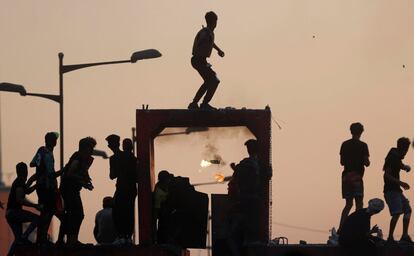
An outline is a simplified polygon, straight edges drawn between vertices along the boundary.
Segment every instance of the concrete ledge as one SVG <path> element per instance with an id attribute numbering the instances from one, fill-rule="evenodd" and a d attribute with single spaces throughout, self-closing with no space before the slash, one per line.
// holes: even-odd
<path id="1" fill-rule="evenodd" d="M 116 256 L 131 256 L 129 255 L 139 256 L 189 256 L 190 255 L 188 250 L 182 249 L 175 247 L 170 248 L 166 246 L 142 246 L 138 245 L 128 246 L 122 246 L 124 247 L 110 245 L 96 246 L 91 244 L 91 245 L 80 246 L 76 247 L 56 246 L 42 247 L 34 246 L 23 246 L 16 249 L 16 256 Z"/>
<path id="2" fill-rule="evenodd" d="M 314 244 L 307 245 L 290 245 L 268 246 L 251 246 L 247 248 L 247 256 L 281 256 L 288 255 L 292 253 L 297 253 L 298 255 L 309 256 L 347 256 L 341 247 L 337 246 L 320 245 Z M 377 246 L 377 256 L 414 256 L 414 246 L 401 245 L 403 246 L 394 246 L 390 247 L 386 246 Z"/>

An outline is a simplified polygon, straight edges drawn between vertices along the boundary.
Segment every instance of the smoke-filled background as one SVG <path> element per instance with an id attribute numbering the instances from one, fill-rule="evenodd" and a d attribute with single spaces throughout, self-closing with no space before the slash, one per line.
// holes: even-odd
<path id="1" fill-rule="evenodd" d="M 64 79 L 65 103 L 65 160 L 76 150 L 79 138 L 92 135 L 98 142 L 98 148 L 107 150 L 104 138 L 113 132 L 128 138 L 135 123 L 135 110 L 148 103 L 150 108 L 186 108 L 201 83 L 200 76 L 189 66 L 194 36 L 204 23 L 204 12 L 214 10 L 219 16 L 215 42 L 227 53 L 220 59 L 214 52 L 210 61 L 222 81 L 212 102 L 216 107 L 263 108 L 269 104 L 275 118 L 282 126 L 281 131 L 273 124 L 273 236 L 287 236 L 292 243 L 301 239 L 315 243 L 326 242 L 329 228 L 338 225 L 340 213 L 344 204 L 340 191 L 339 149 L 341 142 L 349 138 L 349 125 L 357 120 L 366 126 L 362 139 L 369 144 L 372 165 L 366 170 L 365 181 L 366 199 L 382 196 L 382 166 L 385 155 L 399 136 L 413 137 L 414 120 L 412 116 L 414 88 L 414 35 L 412 31 L 414 2 L 407 0 L 391 1 L 329 0 L 197 1 L 187 0 L 165 1 L 110 1 L 106 0 L 74 1 L 12 1 L 0 0 L 0 80 L 24 85 L 29 92 L 58 93 L 58 52 L 65 53 L 64 64 L 126 59 L 135 51 L 154 47 L 162 52 L 162 58 L 142 62 L 85 69 L 65 74 Z M 212 181 L 216 172 L 231 175 L 229 163 L 238 161 L 247 155 L 243 142 L 252 136 L 242 129 L 213 129 L 208 132 L 161 137 L 156 140 L 156 170 L 167 169 L 178 175 L 189 176 L 194 183 Z M 11 185 L 15 164 L 20 161 L 28 162 L 41 144 L 46 131 L 58 131 L 58 105 L 44 99 L 25 97 L 10 93 L 1 93 L 1 115 L 3 168 L 6 182 Z M 90 171 L 96 190 L 82 192 L 86 215 L 79 238 L 84 242 L 94 242 L 92 232 L 95 214 L 101 207 L 101 199 L 114 192 L 114 182 L 108 179 L 108 161 L 97 158 Z M 200 160 L 219 154 L 227 164 L 200 168 Z M 372 220 L 388 233 L 389 213 L 386 209 Z M 226 193 L 226 185 L 215 185 L 210 187 L 200 187 L 204 192 Z M 413 173 L 403 173 L 400 178 L 414 185 Z M 414 164 L 411 150 L 405 159 L 407 164 Z M 410 200 L 414 195 L 411 190 L 405 193 Z M 399 223 L 396 238 L 402 232 Z M 54 156 L 59 159 L 58 147 Z"/>

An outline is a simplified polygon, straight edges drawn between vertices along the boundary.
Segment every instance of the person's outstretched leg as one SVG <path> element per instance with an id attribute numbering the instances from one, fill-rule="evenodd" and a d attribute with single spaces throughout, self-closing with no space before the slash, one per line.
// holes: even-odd
<path id="1" fill-rule="evenodd" d="M 353 198 L 346 198 L 346 202 L 345 207 L 344 207 L 342 212 L 339 226 L 338 231 L 339 233 L 343 223 L 348 216 L 351 209 L 352 209 L 353 205 Z"/>

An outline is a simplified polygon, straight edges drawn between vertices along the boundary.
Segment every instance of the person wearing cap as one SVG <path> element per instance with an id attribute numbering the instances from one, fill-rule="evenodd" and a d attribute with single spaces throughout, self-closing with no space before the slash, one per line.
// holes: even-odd
<path id="1" fill-rule="evenodd" d="M 102 207 L 104 208 L 97 212 L 95 219 L 95 226 L 93 231 L 95 239 L 98 244 L 108 244 L 114 242 L 116 236 L 116 232 L 114 224 L 113 219 L 112 211 L 114 202 L 112 196 L 108 196 L 103 199 L 103 204 Z"/>
<path id="2" fill-rule="evenodd" d="M 231 163 L 230 165 L 234 172 L 228 184 L 228 193 L 231 203 L 229 218 L 230 227 L 229 238 L 230 250 L 232 250 L 234 254 L 238 254 L 241 247 L 241 242 L 247 243 L 256 242 L 259 240 L 258 233 L 259 229 L 258 224 L 260 222 L 259 217 L 259 211 L 261 203 L 260 198 L 261 191 L 260 184 L 260 165 L 258 157 L 258 144 L 257 140 L 251 139 L 245 142 L 245 144 L 249 156 L 245 158 L 236 165 L 235 163 Z M 238 241 L 241 233 L 243 233 L 244 241 Z M 239 229 L 243 226 L 242 230 Z"/>
<path id="3" fill-rule="evenodd" d="M 199 109 L 198 103 L 205 93 L 203 101 L 200 106 L 201 109 L 210 110 L 214 110 L 216 109 L 209 104 L 220 82 L 220 81 L 217 77 L 216 73 L 211 67 L 212 65 L 208 63 L 206 59 L 210 57 L 213 48 L 217 50 L 219 56 L 224 57 L 224 53 L 215 43 L 214 29 L 216 28 L 218 16 L 214 12 L 210 11 L 205 14 L 205 19 L 208 27 L 203 27 L 197 34 L 194 40 L 192 54 L 191 63 L 192 67 L 198 71 L 203 80 L 203 83 L 196 93 L 192 102 L 188 105 L 188 109 Z"/>
<path id="4" fill-rule="evenodd" d="M 52 218 L 56 211 L 57 189 L 57 177 L 61 175 L 61 172 L 56 172 L 54 166 L 55 162 L 53 154 L 53 151 L 57 143 L 57 140 L 59 136 L 57 132 L 48 132 L 45 136 L 45 146 L 40 147 L 37 151 L 30 164 L 30 167 L 35 167 L 36 171 L 34 175 L 29 178 L 28 182 L 35 179 L 37 184 L 36 191 L 38 198 L 38 203 L 43 205 L 43 208 L 41 212 L 40 217 L 42 220 L 37 232 L 37 242 L 44 244 L 49 242 L 47 239 L 47 232 Z"/>
<path id="5" fill-rule="evenodd" d="M 353 206 L 353 201 L 355 201 L 355 209 L 358 210 L 363 208 L 363 200 L 364 192 L 363 179 L 365 168 L 370 166 L 368 145 L 360 139 L 364 129 L 363 125 L 360 123 L 352 123 L 350 127 L 350 131 L 352 135 L 352 138 L 343 142 L 340 151 L 340 163 L 344 168 L 341 176 L 342 182 L 342 198 L 346 200 L 345 205 L 342 211 L 338 232 L 340 231 L 343 222 L 349 214 Z"/>
<path id="6" fill-rule="evenodd" d="M 409 149 L 411 143 L 408 138 L 403 137 L 398 139 L 396 148 L 391 148 L 386 157 L 383 169 L 384 171 L 384 197 L 389 209 L 391 217 L 390 224 L 389 233 L 387 241 L 388 244 L 395 244 L 394 233 L 395 228 L 400 216 L 403 215 L 403 233 L 400 240 L 400 243 L 405 243 L 412 244 L 413 242 L 408 234 L 408 228 L 410 223 L 411 213 L 412 211 L 409 200 L 404 195 L 402 189 L 406 190 L 410 189 L 410 185 L 400 180 L 400 171 L 404 170 L 408 173 L 412 168 L 402 162 Z"/>
<path id="7" fill-rule="evenodd" d="M 361 255 L 368 256 L 375 255 L 376 251 L 375 243 L 373 241 L 375 240 L 372 235 L 379 233 L 379 229 L 377 225 L 374 225 L 371 229 L 371 217 L 376 214 L 382 211 L 384 207 L 384 203 L 382 199 L 375 198 L 368 201 L 368 207 L 357 210 L 345 219 L 339 232 L 339 243 L 345 250 L 348 254 L 354 256 Z"/>

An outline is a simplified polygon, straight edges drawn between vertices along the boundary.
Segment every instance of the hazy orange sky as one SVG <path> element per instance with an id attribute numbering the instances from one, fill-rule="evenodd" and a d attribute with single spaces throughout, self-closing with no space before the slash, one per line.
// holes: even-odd
<path id="1" fill-rule="evenodd" d="M 79 138 L 91 135 L 97 139 L 99 149 L 107 150 L 104 138 L 112 132 L 128 138 L 135 123 L 135 110 L 145 103 L 152 109 L 186 108 L 202 81 L 189 63 L 194 36 L 204 23 L 204 12 L 214 10 L 219 16 L 215 42 L 227 53 L 223 59 L 214 54 L 210 60 L 222 81 L 212 102 L 216 107 L 263 108 L 268 104 L 283 130 L 273 126 L 273 236 L 287 236 L 290 241 L 326 242 L 329 228 L 337 225 L 344 202 L 341 198 L 339 152 L 341 142 L 349 138 L 349 124 L 356 121 L 362 122 L 366 128 L 362 138 L 369 144 L 372 165 L 366 170 L 365 183 L 366 201 L 372 197 L 382 197 L 382 166 L 385 155 L 399 136 L 413 137 L 414 120 L 412 116 L 414 88 L 414 35 L 412 31 L 414 2 L 409 0 L 387 1 L 336 0 L 202 1 L 186 0 L 164 1 L 115 1 L 104 0 L 46 1 L 0 0 L 0 82 L 10 82 L 24 85 L 29 92 L 58 93 L 58 52 L 65 52 L 64 64 L 126 59 L 136 50 L 155 48 L 162 52 L 162 58 L 142 62 L 85 69 L 65 74 L 64 79 L 65 105 L 65 160 L 76 150 Z M 50 101 L 1 92 L 2 147 L 4 179 L 9 185 L 14 177 L 14 165 L 20 161 L 29 162 L 47 131 L 59 130 L 58 105 Z M 199 164 L 207 144 L 215 145 L 226 162 L 238 161 L 246 155 L 242 142 L 250 136 L 242 130 L 219 129 L 207 134 L 156 139 L 156 169 L 166 168 L 178 175 L 190 176 L 193 182 L 211 181 L 216 170 L 231 174 L 228 166 L 218 169 L 214 167 L 199 172 Z M 108 161 L 97 158 L 90 170 L 96 189 L 82 192 L 86 214 L 80 237 L 83 242 L 94 242 L 92 232 L 94 215 L 100 208 L 102 197 L 113 194 L 114 184 L 108 177 Z M 376 223 L 388 234 L 389 213 L 387 208 L 371 222 Z M 282 223 L 312 228 L 323 232 L 300 231 L 276 224 Z M 201 188 L 205 192 L 226 192 L 226 185 Z M 402 179 L 414 186 L 414 175 L 402 173 Z M 406 157 L 406 163 L 414 166 L 414 155 L 411 150 Z M 410 190 L 405 193 L 409 199 L 414 199 L 414 193 Z M 55 154 L 58 169 L 59 151 L 56 147 Z"/>

